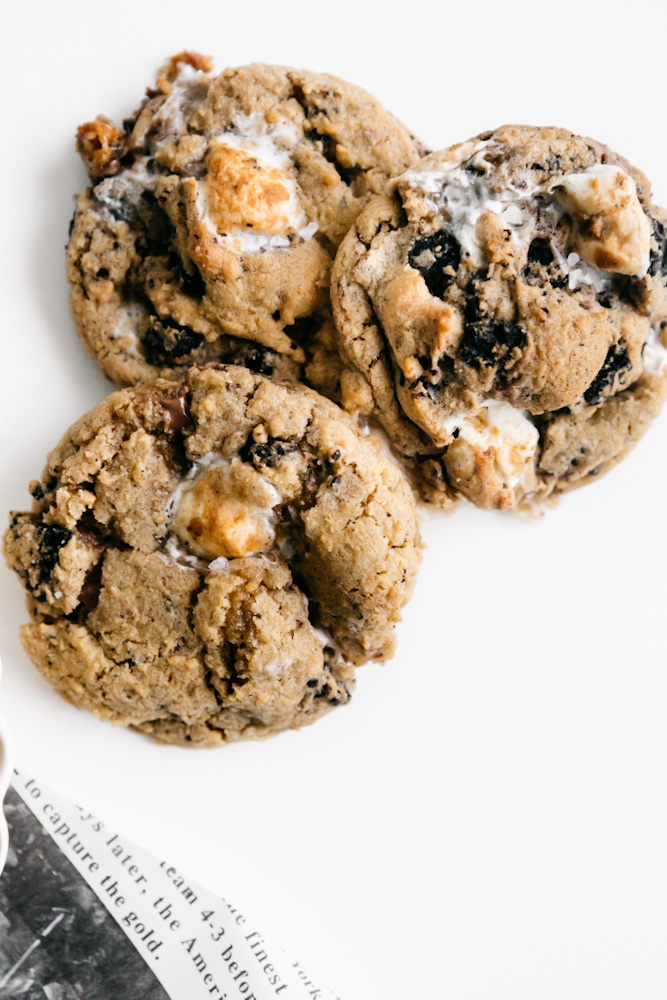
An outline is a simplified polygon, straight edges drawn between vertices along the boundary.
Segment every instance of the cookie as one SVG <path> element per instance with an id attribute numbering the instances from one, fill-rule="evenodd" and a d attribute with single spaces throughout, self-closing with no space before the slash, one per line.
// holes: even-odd
<path id="1" fill-rule="evenodd" d="M 339 248 L 332 276 L 332 303 L 345 369 L 342 378 L 344 407 L 379 419 L 397 451 L 407 458 L 427 499 L 446 506 L 462 495 L 480 507 L 507 509 L 589 482 L 625 455 L 659 411 L 666 392 L 662 323 L 667 317 L 667 213 L 652 204 L 647 178 L 603 145 L 561 129 L 508 126 L 427 157 L 396 180 L 393 193 L 371 199 Z"/>
<path id="2" fill-rule="evenodd" d="M 164 742 L 209 746 L 301 727 L 350 699 L 356 665 L 392 656 L 395 623 L 411 593 L 421 552 L 413 494 L 400 472 L 337 406 L 301 385 L 275 382 L 239 366 L 193 368 L 183 380 L 159 380 L 115 392 L 70 429 L 50 457 L 41 482 L 32 484 L 33 511 L 13 513 L 5 539 L 6 558 L 26 588 L 31 621 L 21 632 L 26 651 L 40 671 L 67 700 L 101 717 L 151 735 Z"/>
<path id="3" fill-rule="evenodd" d="M 370 197 L 386 189 L 387 181 L 417 161 L 424 151 L 417 141 L 367 92 L 330 76 L 276 66 L 250 65 L 212 76 L 210 60 L 186 51 L 170 60 L 139 110 L 119 128 L 103 117 L 80 127 L 76 144 L 90 173 L 91 186 L 78 200 L 68 245 L 67 268 L 74 321 L 84 344 L 112 380 L 121 385 L 182 372 L 190 363 L 243 363 L 257 372 L 284 377 L 300 377 L 305 364 L 323 353 L 332 335 L 328 289 L 332 260 L 343 236 Z"/>

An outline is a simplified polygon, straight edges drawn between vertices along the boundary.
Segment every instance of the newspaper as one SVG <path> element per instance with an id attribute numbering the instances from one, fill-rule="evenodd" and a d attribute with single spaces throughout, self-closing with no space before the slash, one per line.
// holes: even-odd
<path id="1" fill-rule="evenodd" d="M 87 810 L 74 805 L 22 772 L 15 769 L 4 807 L 9 829 L 9 853 L 0 881 L 0 1000 L 165 1000 L 340 1000 L 313 979 L 304 967 L 267 940 L 251 918 L 228 901 L 199 886 L 167 862 L 159 860 L 126 839 Z"/>

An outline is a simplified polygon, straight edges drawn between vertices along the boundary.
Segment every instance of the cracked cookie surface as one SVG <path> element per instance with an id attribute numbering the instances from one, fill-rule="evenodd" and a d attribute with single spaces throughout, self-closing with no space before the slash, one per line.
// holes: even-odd
<path id="1" fill-rule="evenodd" d="M 183 380 L 159 380 L 113 393 L 71 428 L 51 455 L 41 481 L 32 484 L 33 510 L 13 513 L 5 539 L 5 556 L 27 590 L 31 622 L 21 630 L 25 648 L 39 670 L 67 700 L 102 717 L 172 743 L 213 746 L 232 740 L 261 737 L 309 723 L 350 698 L 357 664 L 390 657 L 394 647 L 394 625 L 412 590 L 421 552 L 414 500 L 401 471 L 381 456 L 374 440 L 362 436 L 339 407 L 303 386 L 276 383 L 239 366 L 192 369 Z"/>
<path id="2" fill-rule="evenodd" d="M 90 173 L 92 186 L 79 197 L 66 257 L 71 307 L 77 330 L 90 353 L 119 386 L 182 371 L 191 363 L 241 363 L 263 374 L 297 379 L 308 361 L 320 368 L 332 336 L 328 290 L 331 264 L 339 242 L 370 196 L 385 190 L 388 179 L 417 161 L 424 151 L 412 136 L 365 91 L 330 76 L 276 66 L 250 65 L 212 76 L 210 61 L 190 52 L 171 59 L 139 110 L 119 128 L 101 117 L 80 127 L 76 144 Z"/>
<path id="3" fill-rule="evenodd" d="M 652 203 L 646 177 L 604 146 L 561 129 L 508 126 L 426 157 L 396 180 L 393 193 L 372 198 L 340 245 L 332 275 L 332 303 L 343 361 L 342 400 L 346 409 L 378 418 L 398 452 L 407 458 L 427 498 L 446 507 L 462 494 L 480 507 L 508 509 L 577 486 L 604 472 L 627 453 L 660 409 L 667 385 L 663 325 L 667 317 L 667 214 Z"/>

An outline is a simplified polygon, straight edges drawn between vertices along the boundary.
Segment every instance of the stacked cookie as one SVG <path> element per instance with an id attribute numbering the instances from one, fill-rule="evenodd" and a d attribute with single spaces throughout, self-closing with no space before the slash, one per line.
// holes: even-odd
<path id="1" fill-rule="evenodd" d="M 24 645 L 41 672 L 73 703 L 168 742 L 211 745 L 302 726 L 349 699 L 356 665 L 392 655 L 394 622 L 411 594 L 421 553 L 416 508 L 408 480 L 424 498 L 448 508 L 462 496 L 485 508 L 522 508 L 597 476 L 625 454 L 657 413 L 667 389 L 663 325 L 667 319 L 667 215 L 652 205 L 645 177 L 603 146 L 558 129 L 506 128 L 430 155 L 366 92 L 325 75 L 257 64 L 213 76 L 207 58 L 183 52 L 169 61 L 138 111 L 119 128 L 102 117 L 79 128 L 77 143 L 92 183 L 78 201 L 67 254 L 73 318 L 86 348 L 121 388 L 71 428 L 50 457 L 30 512 L 15 513 L 5 541 L 7 558 L 26 586 L 32 622 L 23 629 Z M 382 455 L 372 430 L 383 428 L 404 471 Z"/>

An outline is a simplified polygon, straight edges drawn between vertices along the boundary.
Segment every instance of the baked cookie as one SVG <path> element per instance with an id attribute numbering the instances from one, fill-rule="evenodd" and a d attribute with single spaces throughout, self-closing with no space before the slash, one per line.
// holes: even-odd
<path id="1" fill-rule="evenodd" d="M 208 58 L 185 52 L 172 58 L 139 110 L 120 129 L 103 117 L 80 127 L 76 145 L 90 173 L 92 187 L 79 197 L 66 257 L 72 313 L 82 341 L 112 380 L 122 385 L 186 370 L 187 364 L 217 361 L 243 363 L 257 372 L 285 377 L 301 376 L 304 363 L 323 351 L 333 335 L 329 311 L 329 275 L 336 247 L 369 197 L 386 189 L 387 181 L 418 160 L 424 151 L 413 137 L 367 93 L 334 77 L 276 66 L 254 65 L 228 70 L 214 78 Z"/>
<path id="2" fill-rule="evenodd" d="M 583 484 L 606 470 L 628 452 L 660 408 L 667 389 L 661 337 L 666 313 L 667 214 L 652 204 L 646 177 L 604 146 L 561 129 L 508 126 L 427 157 L 396 180 L 393 194 L 372 198 L 340 246 L 332 276 L 332 303 L 346 370 L 342 378 L 344 407 L 378 418 L 397 450 L 409 459 L 427 498 L 444 506 L 462 494 L 480 507 L 505 509 Z"/>
<path id="3" fill-rule="evenodd" d="M 32 483 L 33 511 L 13 514 L 5 539 L 6 558 L 27 589 L 31 622 L 21 630 L 25 649 L 40 671 L 67 700 L 102 717 L 151 735 L 164 742 L 213 746 L 232 740 L 260 737 L 307 724 L 350 698 L 356 665 L 392 656 L 394 624 L 411 593 L 421 552 L 413 495 L 398 469 L 380 455 L 376 441 L 361 435 L 340 408 L 302 385 L 277 383 L 237 365 L 192 369 L 183 380 L 159 380 L 113 393 L 71 428 L 49 458 L 41 483 Z"/>

